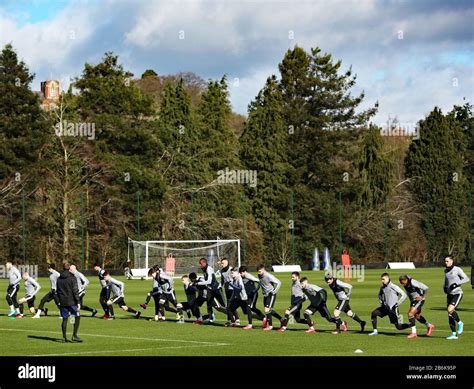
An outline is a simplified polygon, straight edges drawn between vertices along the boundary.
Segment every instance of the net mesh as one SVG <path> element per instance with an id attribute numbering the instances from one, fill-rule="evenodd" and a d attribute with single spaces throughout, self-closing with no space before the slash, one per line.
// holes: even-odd
<path id="1" fill-rule="evenodd" d="M 206 258 L 210 266 L 217 269 L 217 262 L 224 258 L 227 258 L 231 267 L 236 267 L 240 265 L 237 241 L 220 241 L 204 242 L 200 241 L 188 242 L 148 242 L 148 264 L 146 258 L 146 241 L 139 241 L 129 240 L 129 244 L 133 247 L 131 260 L 133 261 L 133 268 L 149 268 L 153 266 L 158 266 L 166 270 L 167 273 L 179 274 L 183 274 L 197 271 L 199 259 Z M 172 261 L 167 256 L 171 254 L 173 257 Z"/>

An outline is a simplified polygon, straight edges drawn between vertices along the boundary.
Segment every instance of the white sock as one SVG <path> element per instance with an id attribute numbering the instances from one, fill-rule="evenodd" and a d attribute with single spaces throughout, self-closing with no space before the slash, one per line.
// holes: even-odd
<path id="1" fill-rule="evenodd" d="M 10 305 L 10 311 L 14 311 L 15 310 L 13 305 Z"/>
<path id="2" fill-rule="evenodd" d="M 411 330 L 412 334 L 416 334 L 417 333 L 416 328 L 416 326 L 412 326 L 414 327 L 411 327 Z"/>

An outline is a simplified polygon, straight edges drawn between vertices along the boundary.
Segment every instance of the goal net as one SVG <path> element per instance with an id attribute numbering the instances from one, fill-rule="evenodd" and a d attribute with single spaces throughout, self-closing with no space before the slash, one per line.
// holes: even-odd
<path id="1" fill-rule="evenodd" d="M 150 267 L 158 266 L 164 270 L 169 274 L 174 275 L 186 274 L 192 272 L 196 272 L 199 268 L 198 263 L 200 258 L 206 258 L 210 266 L 218 271 L 218 263 L 222 258 L 227 258 L 231 267 L 238 267 L 241 265 L 240 250 L 240 240 L 236 239 L 228 240 L 221 239 L 213 240 L 149 241 L 137 241 L 129 238 L 128 245 L 128 261 L 132 268 L 131 273 L 132 278 L 142 278 L 147 276 L 147 272 Z"/>

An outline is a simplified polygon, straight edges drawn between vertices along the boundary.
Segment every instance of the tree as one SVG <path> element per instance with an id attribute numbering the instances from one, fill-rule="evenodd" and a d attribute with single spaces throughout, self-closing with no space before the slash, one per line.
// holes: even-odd
<path id="1" fill-rule="evenodd" d="M 3 238 L 1 248 L 6 258 L 17 258 L 19 254 L 20 218 L 20 205 L 22 193 L 28 203 L 30 195 L 35 191 L 38 180 L 38 158 L 46 141 L 45 133 L 48 126 L 48 122 L 41 109 L 39 103 L 38 95 L 30 90 L 30 84 L 34 77 L 24 62 L 19 60 L 11 44 L 7 44 L 0 53 L 0 196 L 0 234 Z"/>
<path id="2" fill-rule="evenodd" d="M 102 61 L 96 65 L 86 64 L 82 74 L 74 83 L 79 92 L 77 99 L 78 112 L 82 120 L 95 125 L 97 134 L 93 144 L 94 161 L 91 165 L 93 179 L 84 182 L 84 188 L 89 194 L 90 208 L 94 212 L 89 219 L 88 230 L 94 237 L 91 246 L 93 253 L 104 260 L 113 261 L 121 258 L 122 249 L 126 246 L 126 237 L 138 235 L 137 211 L 137 200 L 141 201 L 142 212 L 141 229 L 144 236 L 155 236 L 157 227 L 156 220 L 165 188 L 160 176 L 156 174 L 157 166 L 163 147 L 156 133 L 155 113 L 152 99 L 142 94 L 140 90 L 131 80 L 132 74 L 124 69 L 118 62 L 118 57 L 110 53 L 106 53 Z"/>
<path id="3" fill-rule="evenodd" d="M 415 139 L 410 146 L 406 158 L 406 168 L 407 176 L 411 178 L 413 191 L 423 211 L 424 219 L 423 227 L 428 240 L 428 246 L 429 260 L 439 261 L 445 253 L 449 253 L 461 258 L 465 255 L 466 236 L 467 232 L 466 203 L 466 179 L 463 173 L 464 165 L 464 155 L 466 148 L 466 141 L 459 123 L 453 113 L 443 115 L 440 109 L 436 107 L 424 120 L 419 122 L 419 139 Z"/>
<path id="4" fill-rule="evenodd" d="M 254 217 L 263 233 L 266 257 L 272 262 L 281 262 L 286 260 L 287 255 L 283 255 L 282 242 L 287 241 L 288 231 L 288 205 L 289 189 L 287 185 L 288 173 L 287 150 L 288 134 L 283 115 L 283 101 L 276 77 L 272 76 L 268 78 L 264 87 L 249 106 L 248 120 L 240 140 L 240 155 L 242 162 L 246 168 L 257 172 L 258 181 L 256 186 L 246 188 L 246 194 L 250 200 Z"/>
<path id="5" fill-rule="evenodd" d="M 147 77 L 157 77 L 158 75 L 155 71 L 151 69 L 147 69 L 142 75 L 141 78 L 143 79 Z"/>
<path id="6" fill-rule="evenodd" d="M 371 124 L 364 134 L 360 155 L 359 172 L 362 182 L 362 190 L 360 194 L 360 199 L 362 206 L 370 207 L 382 204 L 387 199 L 390 194 L 393 174 L 391 161 L 384 151 L 383 141 L 380 132 L 380 128 Z"/>
<path id="7" fill-rule="evenodd" d="M 281 75 L 281 87 L 284 104 L 284 116 L 289 129 L 288 160 L 291 165 L 290 180 L 293 196 L 287 201 L 293 203 L 297 258 L 309 258 L 314 247 L 318 245 L 335 249 L 339 240 L 339 206 L 338 202 L 339 192 L 343 194 L 344 207 L 357 199 L 354 176 L 358 173 L 356 164 L 359 148 L 361 131 L 376 111 L 376 107 L 357 111 L 364 98 L 364 93 L 352 97 L 351 90 L 357 81 L 351 69 L 341 73 L 341 61 L 333 61 L 331 54 L 321 54 L 321 49 L 315 48 L 309 53 L 298 47 L 287 52 L 279 67 Z"/>

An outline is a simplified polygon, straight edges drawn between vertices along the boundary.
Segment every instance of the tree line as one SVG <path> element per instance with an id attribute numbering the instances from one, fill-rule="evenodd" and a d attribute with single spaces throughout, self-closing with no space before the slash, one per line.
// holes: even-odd
<path id="1" fill-rule="evenodd" d="M 126 259 L 127 237 L 140 240 L 241 238 L 245 263 L 309 263 L 314 248 L 328 247 L 335 258 L 345 248 L 355 261 L 439 261 L 446 252 L 462 260 L 472 259 L 474 139 L 472 107 L 467 101 L 444 114 L 438 107 L 417 124 L 416 134 L 406 137 L 381 136 L 381 128 L 371 122 L 379 104 L 363 110 L 364 93 L 353 94 L 356 78 L 351 68 L 344 70 L 341 61 L 315 47 L 308 51 L 296 46 L 286 52 L 279 66 L 279 75 L 270 75 L 255 98 L 249 104 L 246 118 L 233 112 L 229 99 L 229 82 L 225 75 L 220 79 L 205 81 L 191 72 L 163 76 L 148 68 L 139 79 L 123 67 L 115 53 L 106 53 L 98 64 L 86 63 L 67 91 L 62 93 L 55 109 L 42 111 L 38 94 L 30 90 L 34 76 L 11 45 L 5 45 L 0 55 L 0 255 L 6 259 L 42 264 L 67 259 L 83 262 L 86 268 L 98 259 L 110 267 L 122 267 Z M 223 172 L 255 172 L 256 185 L 219 179 Z"/>

